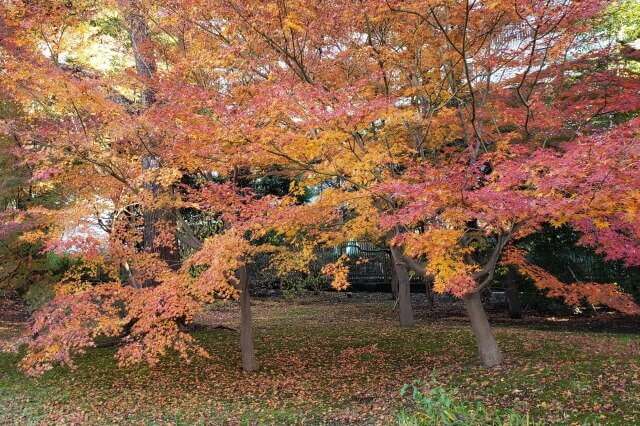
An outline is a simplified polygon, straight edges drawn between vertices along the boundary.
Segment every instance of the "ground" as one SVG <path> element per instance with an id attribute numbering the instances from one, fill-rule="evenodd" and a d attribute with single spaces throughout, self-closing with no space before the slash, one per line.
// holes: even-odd
<path id="1" fill-rule="evenodd" d="M 628 320 L 627 333 L 594 332 L 591 326 L 577 327 L 569 321 L 535 318 L 523 321 L 506 321 L 503 316 L 494 316 L 495 332 L 506 359 L 504 366 L 487 370 L 478 364 L 469 322 L 452 308 L 423 309 L 423 299 L 415 298 L 417 326 L 409 329 L 399 328 L 393 301 L 386 295 L 348 295 L 335 293 L 296 299 L 271 298 L 254 301 L 256 347 L 261 369 L 251 375 L 240 371 L 239 335 L 236 330 L 239 310 L 233 302 L 220 302 L 198 320 L 208 326 L 194 333 L 212 357 L 185 364 L 171 357 L 156 367 L 117 368 L 112 349 L 93 349 L 79 359 L 77 371 L 59 367 L 34 380 L 15 370 L 20 355 L 0 353 L 0 424 L 64 423 L 127 424 L 394 424 L 401 406 L 409 404 L 398 395 L 402 385 L 418 379 L 429 382 L 434 377 L 441 386 L 460 388 L 460 397 L 470 401 L 483 401 L 492 409 L 512 407 L 548 424 L 581 424 L 587 418 L 590 424 L 640 424 L 640 335 L 634 321 Z M 4 322 L 0 327 L 0 339 L 9 340 L 19 331 L 20 324 Z M 232 329 L 210 327 L 224 324 Z"/>

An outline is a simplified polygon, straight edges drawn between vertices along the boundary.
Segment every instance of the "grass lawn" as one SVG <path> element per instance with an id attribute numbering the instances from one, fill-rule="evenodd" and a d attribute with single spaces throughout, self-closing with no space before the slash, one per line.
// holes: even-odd
<path id="1" fill-rule="evenodd" d="M 396 421 L 399 408 L 405 403 L 398 394 L 402 385 L 420 379 L 428 382 L 433 376 L 442 386 L 460 388 L 460 396 L 469 401 L 483 401 L 492 409 L 511 407 L 550 424 L 581 424 L 588 417 L 591 424 L 640 424 L 640 334 L 620 334 L 536 329 L 525 325 L 500 324 L 494 329 L 507 361 L 503 367 L 487 370 L 478 365 L 470 327 L 464 318 L 438 318 L 417 308 L 418 325 L 411 329 L 399 328 L 392 302 L 385 297 L 348 298 L 343 294 L 328 294 L 319 299 L 307 298 L 296 301 L 276 299 L 254 301 L 256 344 L 261 370 L 249 375 L 240 371 L 239 334 L 233 330 L 208 328 L 194 333 L 213 358 L 197 359 L 187 365 L 171 357 L 157 367 L 117 368 L 113 349 L 93 349 L 79 359 L 76 372 L 59 367 L 34 380 L 16 371 L 19 355 L 0 353 L 0 424 L 69 423 L 112 424 L 388 424 Z M 235 326 L 238 318 L 236 305 L 223 301 L 199 320 L 204 323 Z M 0 340 L 12 333 L 0 327 Z"/>

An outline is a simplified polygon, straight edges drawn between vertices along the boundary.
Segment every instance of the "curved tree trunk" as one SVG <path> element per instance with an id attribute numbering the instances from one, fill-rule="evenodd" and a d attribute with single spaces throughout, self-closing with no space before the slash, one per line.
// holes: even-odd
<path id="1" fill-rule="evenodd" d="M 242 364 L 243 370 L 249 372 L 256 371 L 258 367 L 255 355 L 252 325 L 252 317 L 249 293 L 248 290 L 248 272 L 246 266 L 242 266 L 238 271 L 239 284 L 238 289 L 240 293 L 239 301 L 241 312 L 241 324 L 240 335 L 242 358 Z"/>
<path id="2" fill-rule="evenodd" d="M 398 302 L 400 318 L 400 325 L 404 327 L 411 327 L 415 325 L 415 322 L 411 305 L 409 279 L 407 265 L 399 249 L 392 247 L 391 250 L 394 266 L 398 282 Z"/>
<path id="3" fill-rule="evenodd" d="M 426 304 L 428 308 L 433 308 L 434 304 L 433 297 L 433 284 L 434 280 L 433 276 L 429 275 L 426 270 L 424 264 L 420 261 L 408 256 L 403 253 L 402 257 L 408 268 L 412 270 L 417 274 L 423 277 L 425 281 L 426 300 Z"/>
<path id="4" fill-rule="evenodd" d="M 502 355 L 496 341 L 482 304 L 480 294 L 476 292 L 467 294 L 463 298 L 471 323 L 475 337 L 481 361 L 485 366 L 490 367 L 501 364 L 503 360 Z"/>
<path id="5" fill-rule="evenodd" d="M 506 278 L 504 282 L 505 295 L 508 305 L 510 317 L 514 319 L 523 319 L 523 314 L 522 307 L 520 297 L 518 292 L 517 279 L 517 275 L 516 268 L 512 266 L 509 266 Z"/>

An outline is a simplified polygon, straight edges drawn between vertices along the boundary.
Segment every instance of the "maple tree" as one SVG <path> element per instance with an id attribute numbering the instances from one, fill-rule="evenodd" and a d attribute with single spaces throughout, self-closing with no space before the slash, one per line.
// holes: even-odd
<path id="1" fill-rule="evenodd" d="M 58 284 L 55 300 L 34 318 L 32 350 L 23 363 L 26 370 L 37 374 L 55 360 L 70 363 L 70 353 L 79 352 L 99 335 L 126 337 L 118 356 L 124 365 L 144 359 L 154 364 L 169 347 L 186 356 L 191 349 L 203 354 L 188 334 L 180 332 L 180 324 L 189 321 L 197 309 L 216 295 L 231 297 L 239 295 L 234 286 L 238 284 L 244 314 L 250 319 L 243 262 L 242 227 L 236 223 L 233 203 L 246 203 L 245 197 L 228 192 L 226 199 L 209 200 L 205 205 L 218 215 L 220 206 L 230 213 L 224 219 L 230 229 L 223 245 L 202 243 L 179 213 L 179 208 L 195 208 L 180 185 L 181 177 L 194 175 L 205 183 L 216 175 L 222 178 L 236 173 L 241 164 L 218 146 L 203 147 L 203 152 L 192 154 L 196 144 L 211 136 L 205 122 L 212 122 L 207 108 L 216 102 L 201 90 L 209 82 L 194 85 L 170 102 L 164 97 L 174 95 L 173 83 L 185 71 L 180 67 L 181 55 L 176 55 L 174 65 L 161 77 L 155 49 L 163 43 L 152 40 L 147 5 L 140 2 L 73 3 L 34 2 L 4 5 L 3 32 L 3 78 L 13 99 L 33 107 L 30 126 L 11 129 L 28 143 L 40 142 L 44 151 L 34 159 L 41 181 L 64 186 L 70 195 L 61 211 L 45 213 L 54 228 L 47 248 L 82 253 L 84 267 L 107 275 L 106 283 L 88 283 L 83 278 L 87 272 L 72 271 Z M 127 52 L 120 54 L 120 45 L 89 26 L 96 18 L 119 16 L 115 30 L 128 34 Z M 91 57 L 101 48 L 129 65 L 120 69 L 102 68 Z M 208 252 L 181 266 L 179 261 L 178 237 L 188 246 Z M 211 261 L 217 274 L 202 273 L 199 280 L 192 276 L 193 261 Z M 195 113 L 202 121 L 190 120 L 194 127 L 186 135 L 179 126 L 179 115 Z M 246 369 L 255 369 L 252 347 L 248 347 Z M 61 60 L 61 55 L 86 54 L 87 60 Z M 246 347 L 248 328 L 243 326 L 242 341 Z M 184 148 L 184 142 L 195 136 L 195 143 Z M 46 44 L 48 54 L 42 55 L 42 43 Z M 190 97 L 202 95 L 202 103 Z M 175 120 L 166 121 L 168 111 Z M 242 147 L 233 146 L 235 155 Z M 165 77 L 169 88 L 162 86 Z"/>
<path id="2" fill-rule="evenodd" d="M 265 151 L 283 159 L 290 167 L 304 172 L 302 185 L 327 185 L 317 201 L 287 214 L 307 243 L 337 244 L 361 237 L 389 242 L 400 282 L 400 318 L 403 325 L 414 324 L 409 304 L 407 267 L 433 279 L 435 289 L 461 296 L 467 305 L 483 362 L 487 365 L 499 364 L 501 357 L 480 302 L 480 291 L 491 283 L 497 262 L 513 263 L 553 296 L 563 296 L 571 304 L 584 298 L 635 314 L 639 308 L 614 285 L 565 285 L 533 265 L 509 245 L 549 222 L 559 225 L 568 221 L 586 234 L 583 243 L 594 245 L 612 259 L 624 258 L 628 265 L 637 264 L 637 202 L 633 183 L 637 178 L 637 121 L 616 125 L 617 117 L 638 111 L 638 75 L 622 65 L 621 53 L 588 25 L 607 7 L 607 1 L 565 2 L 418 1 L 414 2 L 359 2 L 311 5 L 307 2 L 274 3 L 261 8 L 255 4 L 227 2 L 229 21 L 236 17 L 251 47 L 259 46 L 280 58 L 282 67 L 270 70 L 269 81 L 261 82 L 250 115 L 256 119 L 246 132 L 263 145 Z M 336 288 L 345 287 L 343 258 L 325 271 L 334 275 Z M 294 232 L 288 222 L 284 234 Z"/>
<path id="3" fill-rule="evenodd" d="M 56 288 L 56 298 L 35 317 L 29 351 L 22 367 L 37 374 L 56 362 L 68 363 L 99 335 L 124 337 L 118 355 L 123 365 L 144 360 L 153 364 L 170 348 L 185 356 L 205 353 L 180 327 L 214 297 L 239 297 L 245 321 L 242 328 L 243 364 L 248 371 L 257 368 L 252 345 L 246 265 L 257 252 L 274 251 L 272 267 L 282 271 L 307 268 L 316 247 L 363 238 L 390 245 L 398 281 L 401 325 L 413 326 L 409 288 L 409 268 L 433 281 L 435 291 L 452 293 L 465 301 L 484 365 L 498 365 L 502 358 L 481 305 L 480 292 L 491 283 L 497 262 L 513 264 L 552 294 L 575 304 L 583 298 L 634 314 L 639 308 L 613 284 L 565 285 L 527 260 L 512 244 L 547 223 L 569 223 L 584 233 L 582 242 L 630 265 L 640 264 L 637 119 L 618 121 L 640 109 L 637 74 L 624 64 L 629 55 L 607 41 L 590 25 L 608 5 L 606 1 L 477 0 L 345 1 L 220 1 L 190 0 L 14 1 L 1 5 L 0 80 L 6 95 L 29 110 L 29 121 L 8 123 L 17 138 L 42 147 L 32 158 L 38 182 L 64 187 L 63 209 L 34 212 L 51 225 L 47 248 L 82 253 L 84 271 L 71 270 Z M 288 175 L 292 183 L 288 195 L 257 196 L 241 182 L 277 174 Z M 190 209 L 221 222 L 219 232 L 202 241 L 183 213 Z M 345 258 L 324 268 L 338 290 L 348 286 Z M 320 190 L 313 202 L 300 204 L 298 196 L 311 186 Z M 109 277 L 98 283 L 84 281 L 87 269 Z M 264 243 L 268 235 L 276 235 L 281 244 Z M 180 260 L 180 249 L 187 247 L 188 255 Z"/>

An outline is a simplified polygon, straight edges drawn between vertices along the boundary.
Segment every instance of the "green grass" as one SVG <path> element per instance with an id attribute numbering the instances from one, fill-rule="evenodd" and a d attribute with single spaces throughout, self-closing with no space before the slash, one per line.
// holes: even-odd
<path id="1" fill-rule="evenodd" d="M 491 410 L 514 409 L 550 424 L 579 424 L 586 419 L 597 424 L 634 424 L 640 413 L 640 339 L 639 335 L 539 330 L 509 325 L 495 327 L 495 332 L 507 360 L 502 367 L 489 370 L 479 367 L 469 324 L 463 321 L 439 320 L 418 317 L 418 325 L 413 329 L 398 328 L 392 302 L 385 300 L 354 300 L 336 294 L 330 303 L 305 304 L 282 300 L 257 301 L 254 307 L 256 347 L 261 369 L 252 375 L 240 371 L 239 336 L 234 330 L 208 329 L 195 333 L 197 340 L 211 353 L 211 359 L 197 359 L 187 365 L 171 356 L 155 368 L 144 367 L 118 368 L 113 357 L 115 349 L 93 349 L 79 359 L 77 371 L 57 367 L 38 378 L 28 378 L 16 370 L 20 354 L 0 354 L 0 424 L 75 423 L 106 424 L 344 424 L 387 424 L 395 422 L 399 411 L 406 402 L 398 395 L 402 385 L 420 379 L 428 382 L 433 375 L 441 386 L 459 388 L 459 396 L 470 402 L 482 402 Z M 237 318 L 235 305 L 228 303 L 213 308 L 227 313 L 225 323 L 234 327 Z M 219 322 L 216 311 L 203 317 L 204 322 L 215 324 Z"/>

